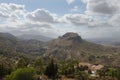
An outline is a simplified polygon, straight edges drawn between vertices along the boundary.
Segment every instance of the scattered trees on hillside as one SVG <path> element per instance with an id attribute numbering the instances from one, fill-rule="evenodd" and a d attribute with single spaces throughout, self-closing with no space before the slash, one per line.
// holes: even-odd
<path id="1" fill-rule="evenodd" d="M 17 66 L 17 68 L 23 68 L 27 67 L 27 63 L 22 57 L 19 61 L 18 59 Z"/>
<path id="2" fill-rule="evenodd" d="M 36 68 L 37 74 L 43 74 L 44 73 L 44 69 L 43 60 L 40 58 L 39 58 L 35 60 L 34 65 L 35 70 Z"/>
<path id="3" fill-rule="evenodd" d="M 107 79 L 114 80 L 120 80 L 120 69 L 119 67 L 115 68 L 117 67 L 111 67 L 109 66 L 105 67 L 97 72 L 97 73 L 99 76 L 99 78 L 91 78 L 90 74 L 93 72 L 87 67 L 89 66 L 79 66 L 79 62 L 74 60 L 59 61 L 55 61 L 55 59 L 48 59 L 46 62 L 46 58 L 44 61 L 44 58 L 39 58 L 35 60 L 32 60 L 31 63 L 28 59 L 28 61 L 24 58 L 22 58 L 15 62 L 18 62 L 14 64 L 13 65 L 14 59 L 13 62 L 9 59 L 5 57 L 3 58 L 0 57 L 0 79 L 2 79 L 6 77 L 6 79 L 4 80 L 37 80 L 40 76 L 45 75 L 49 78 L 54 79 L 56 79 L 58 77 L 62 77 L 63 75 L 68 78 L 72 78 L 78 80 L 109 80 Z M 29 64 L 30 66 L 27 65 Z M 31 68 L 32 67 L 34 68 Z"/>
<path id="4" fill-rule="evenodd" d="M 59 69 L 57 70 L 59 70 L 59 74 L 67 76 L 75 74 L 74 73 L 74 65 L 75 63 L 70 62 L 72 61 L 64 62 L 66 61 L 61 61 L 59 65 Z"/>

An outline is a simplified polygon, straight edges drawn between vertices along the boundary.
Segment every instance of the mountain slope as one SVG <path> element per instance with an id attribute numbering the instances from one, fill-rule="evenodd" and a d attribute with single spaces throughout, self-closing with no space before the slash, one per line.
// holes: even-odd
<path id="1" fill-rule="evenodd" d="M 0 33 L 0 43 L 8 43 L 13 44 L 17 42 L 17 38 L 13 35 L 8 33 Z"/>
<path id="2" fill-rule="evenodd" d="M 31 58 L 35 58 L 39 56 L 48 58 L 49 57 L 53 57 L 57 59 L 58 60 L 77 60 L 83 62 L 97 63 L 111 65 L 116 65 L 120 64 L 120 48 L 118 47 L 112 47 L 100 45 L 93 43 L 87 41 L 83 39 L 76 33 L 69 32 L 71 33 L 66 33 L 66 34 L 48 42 L 43 42 L 36 40 L 30 39 L 32 40 L 20 40 L 14 36 L 10 34 L 0 34 L 0 54 L 5 56 L 13 58 L 18 57 L 25 55 L 30 57 Z"/>
<path id="3" fill-rule="evenodd" d="M 19 52 L 28 54 L 37 55 L 42 55 L 40 54 L 44 52 L 42 50 L 45 43 L 37 40 L 31 40 L 33 39 L 29 40 L 22 40 L 17 42 L 16 47 L 16 51 Z"/>
<path id="4" fill-rule="evenodd" d="M 15 46 L 17 42 L 17 38 L 11 34 L 7 33 L 0 33 L 0 55 L 2 55 L 10 57 L 14 55 L 15 55 L 16 51 L 15 50 Z"/>
<path id="5" fill-rule="evenodd" d="M 14 57 L 18 56 L 22 54 L 34 55 L 39 54 L 40 55 L 43 51 L 42 47 L 43 47 L 44 44 L 45 43 L 37 40 L 23 40 L 19 39 L 15 36 L 11 34 L 7 33 L 0 33 L 0 55 L 6 56 L 9 57 Z"/>
<path id="6" fill-rule="evenodd" d="M 77 60 L 93 63 L 111 64 L 111 60 L 114 64 L 113 60 L 116 59 L 117 56 L 119 56 L 119 53 L 120 49 L 118 48 L 111 47 L 107 47 L 93 43 L 87 42 L 87 41 L 82 39 L 78 34 L 74 33 L 66 33 L 66 34 L 62 36 L 57 39 L 53 40 L 54 41 L 49 42 L 48 49 L 49 50 L 47 50 L 45 55 L 48 56 L 53 57 L 59 60 L 68 60 L 70 59 L 75 60 L 73 59 Z M 118 60 L 120 60 L 119 58 Z M 116 62 L 117 64 L 117 61 Z"/>

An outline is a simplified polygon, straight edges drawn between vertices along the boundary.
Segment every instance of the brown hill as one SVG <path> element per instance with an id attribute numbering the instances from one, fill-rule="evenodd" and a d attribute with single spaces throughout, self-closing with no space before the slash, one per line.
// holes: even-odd
<path id="1" fill-rule="evenodd" d="M 19 54 L 21 57 L 21 54 L 24 55 L 34 58 L 39 57 L 37 56 L 46 57 L 53 57 L 57 59 L 58 60 L 77 60 L 83 62 L 97 63 L 104 64 L 116 65 L 120 64 L 120 48 L 118 47 L 113 47 L 105 46 L 89 42 L 81 38 L 77 33 L 69 32 L 62 36 L 58 37 L 58 38 L 53 40 L 49 42 L 43 42 L 36 40 L 20 40 L 12 35 L 0 34 L 0 55 L 2 55 L 13 58 L 18 56 L 19 58 Z"/>
<path id="2" fill-rule="evenodd" d="M 66 33 L 65 35 L 61 36 L 58 38 L 50 42 L 49 43 L 48 48 L 45 54 L 45 56 L 53 57 L 59 60 L 69 60 L 67 59 L 78 60 L 84 62 L 96 63 L 105 64 L 114 64 L 119 63 L 119 57 L 118 57 L 120 54 L 119 55 L 120 50 L 119 48 L 111 47 L 107 47 L 100 45 L 94 43 L 88 42 L 87 41 L 82 39 L 81 36 L 77 35 L 79 34 L 74 33 L 70 32 L 72 33 Z"/>

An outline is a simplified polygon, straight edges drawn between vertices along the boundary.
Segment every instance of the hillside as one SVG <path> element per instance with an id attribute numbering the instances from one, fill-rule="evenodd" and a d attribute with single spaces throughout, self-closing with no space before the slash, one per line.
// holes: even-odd
<path id="1" fill-rule="evenodd" d="M 42 54 L 43 54 L 44 51 L 43 46 L 46 44 L 44 42 L 36 40 L 30 39 L 32 40 L 22 40 L 17 42 L 16 47 L 16 51 L 22 53 L 29 54 L 34 56 L 38 56 L 36 55 L 40 56 Z"/>
<path id="2" fill-rule="evenodd" d="M 37 56 L 35 55 L 41 55 L 42 52 L 43 54 L 44 49 L 42 48 L 44 44 L 44 42 L 36 40 L 30 39 L 32 40 L 24 40 L 20 39 L 13 35 L 8 33 L 0 33 L 0 55 L 1 55 L 12 58 L 16 57 L 25 56 L 25 54 L 28 58 L 29 57 L 33 56 L 34 57 L 33 55 Z"/>
<path id="3" fill-rule="evenodd" d="M 9 57 L 14 56 L 15 56 L 16 51 L 15 50 L 15 46 L 17 42 L 17 38 L 11 34 L 7 33 L 0 33 L 0 55 L 4 55 Z"/>
<path id="4" fill-rule="evenodd" d="M 112 65 L 116 65 L 120 63 L 120 58 L 119 60 L 120 53 L 120 49 L 118 46 L 117 48 L 115 47 L 105 46 L 89 42 L 85 40 L 80 36 L 76 33 L 69 32 L 69 33 L 64 34 L 64 35 L 59 37 L 56 39 L 52 40 L 48 42 L 44 42 L 36 40 L 31 39 L 29 40 L 20 40 L 16 37 L 15 36 L 10 34 L 6 36 L 6 33 L 1 35 L 0 36 L 0 41 L 1 41 L 0 45 L 0 49 L 1 55 L 3 55 L 9 57 L 14 57 L 26 55 L 28 57 L 33 58 L 40 57 L 38 56 L 49 58 L 49 57 L 53 57 L 57 59 L 58 60 L 77 60 L 83 62 L 96 63 Z"/>
<path id="5" fill-rule="evenodd" d="M 17 42 L 17 38 L 11 34 L 7 33 L 0 33 L 0 43 L 15 44 Z"/>
<path id="6" fill-rule="evenodd" d="M 107 47 L 93 43 L 87 41 L 81 38 L 82 37 L 75 33 L 66 33 L 66 34 L 50 42 L 49 41 L 49 46 L 47 51 L 46 52 L 46 56 L 49 56 L 57 58 L 59 60 L 67 60 L 72 59 L 72 60 L 76 59 L 83 62 L 97 63 L 106 64 L 111 64 L 112 61 L 114 65 L 115 64 L 119 62 L 119 61 L 119 59 L 117 59 L 118 61 L 116 61 L 114 63 L 114 59 L 115 61 L 117 57 L 120 58 L 118 57 L 119 55 L 119 50 L 120 52 L 119 48 L 111 47 Z"/>

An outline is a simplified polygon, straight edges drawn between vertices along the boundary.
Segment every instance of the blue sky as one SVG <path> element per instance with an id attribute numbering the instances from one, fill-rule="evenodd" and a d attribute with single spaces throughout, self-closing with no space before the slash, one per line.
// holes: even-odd
<path id="1" fill-rule="evenodd" d="M 73 2 L 75 3 L 68 4 L 66 0 L 0 0 L 1 3 L 13 3 L 25 5 L 26 9 L 30 11 L 32 11 L 36 9 L 43 8 L 44 8 L 54 13 L 56 13 L 60 15 L 63 15 L 67 13 L 72 13 L 71 10 L 74 6 L 78 6 L 79 7 L 79 11 L 73 12 L 76 13 L 84 13 L 86 9 L 86 7 L 85 3 L 81 2 L 81 0 L 77 0 Z"/>
<path id="2" fill-rule="evenodd" d="M 0 0 L 0 32 L 7 32 L 11 33 L 15 35 L 30 34 L 38 34 L 47 36 L 52 37 L 57 37 L 57 36 L 65 34 L 67 32 L 75 32 L 79 34 L 84 38 L 91 38 L 110 37 L 114 37 L 112 36 L 120 37 L 118 34 L 120 34 L 120 0 Z"/>

